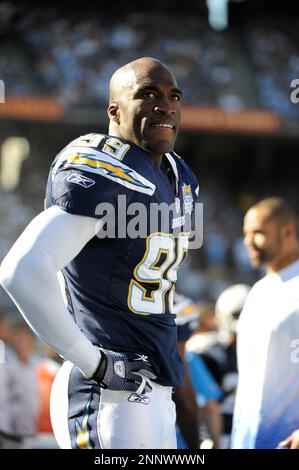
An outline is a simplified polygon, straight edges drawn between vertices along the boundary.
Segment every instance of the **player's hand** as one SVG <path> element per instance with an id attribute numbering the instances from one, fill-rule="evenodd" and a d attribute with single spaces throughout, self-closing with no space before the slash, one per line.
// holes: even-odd
<path id="1" fill-rule="evenodd" d="M 287 447 L 290 449 L 299 449 L 299 429 L 297 429 L 286 439 L 280 442 L 279 445 L 280 447 L 285 446 L 283 447 Z"/>
<path id="2" fill-rule="evenodd" d="M 130 391 L 139 393 L 150 392 L 152 389 L 149 379 L 155 379 L 156 377 L 153 373 L 151 364 L 148 356 L 135 353 L 120 353 L 100 348 L 102 359 L 93 377 L 92 378 L 98 382 L 101 387 L 113 390 L 119 390 Z"/>

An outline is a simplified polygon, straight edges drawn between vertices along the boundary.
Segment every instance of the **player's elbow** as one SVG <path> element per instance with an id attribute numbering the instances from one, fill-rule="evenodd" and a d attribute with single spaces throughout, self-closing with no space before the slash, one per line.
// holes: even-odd
<path id="1" fill-rule="evenodd" d="M 0 283 L 9 294 L 17 300 L 20 295 L 26 291 L 28 295 L 28 290 L 36 288 L 38 284 L 38 279 L 42 279 L 45 269 L 45 265 L 49 263 L 41 253 L 27 253 L 17 257 L 12 249 L 4 259 L 0 267 Z"/>
<path id="2" fill-rule="evenodd" d="M 14 276 L 13 275 L 14 270 L 13 267 L 13 263 L 9 254 L 4 258 L 0 266 L 0 283 L 5 290 L 9 291 L 11 284 L 12 286 Z"/>

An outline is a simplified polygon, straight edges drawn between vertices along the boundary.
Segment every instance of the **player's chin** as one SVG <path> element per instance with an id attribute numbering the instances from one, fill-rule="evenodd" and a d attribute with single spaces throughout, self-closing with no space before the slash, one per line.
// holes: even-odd
<path id="1" fill-rule="evenodd" d="M 158 154 L 162 154 L 167 153 L 173 150 L 175 144 L 175 140 L 174 138 L 170 139 L 165 139 L 159 138 L 161 139 L 156 138 L 158 139 L 151 139 L 151 141 L 146 143 L 147 150 L 151 153 Z"/>

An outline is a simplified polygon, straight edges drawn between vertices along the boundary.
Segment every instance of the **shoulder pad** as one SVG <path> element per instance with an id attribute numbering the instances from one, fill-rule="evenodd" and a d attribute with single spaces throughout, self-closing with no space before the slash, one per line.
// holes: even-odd
<path id="1" fill-rule="evenodd" d="M 58 171 L 70 169 L 78 169 L 84 172 L 97 174 L 133 190 L 150 195 L 154 193 L 156 188 L 154 184 L 124 163 L 123 160 L 125 156 L 130 150 L 131 146 L 114 137 L 107 136 L 102 134 L 88 134 L 77 139 L 70 143 L 58 156 L 52 170 L 52 178 L 54 178 Z"/>

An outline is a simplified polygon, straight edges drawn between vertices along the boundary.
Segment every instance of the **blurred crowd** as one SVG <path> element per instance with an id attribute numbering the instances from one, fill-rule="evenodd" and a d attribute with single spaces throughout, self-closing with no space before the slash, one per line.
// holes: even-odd
<path id="1" fill-rule="evenodd" d="M 294 106 L 290 100 L 290 83 L 294 78 L 298 78 L 299 74 L 298 20 L 294 19 L 289 21 L 283 18 L 275 19 L 268 18 L 261 21 L 257 21 L 251 20 L 247 27 L 245 32 L 246 44 L 248 49 L 259 94 L 260 103 L 263 107 L 272 109 L 282 116 L 298 117 L 298 108 Z"/>
<path id="2" fill-rule="evenodd" d="M 204 302 L 193 302 L 186 297 L 179 294 L 175 294 L 174 307 L 177 316 L 178 338 L 180 346 L 183 342 L 183 349 L 186 360 L 185 368 L 190 376 L 198 410 L 199 438 L 201 448 L 229 448 L 232 426 L 235 395 L 238 381 L 236 345 L 236 333 L 238 320 L 250 288 L 247 284 L 234 284 L 223 290 L 214 303 Z M 177 431 L 179 448 L 187 448 L 188 429 L 178 420 L 180 426 Z M 185 396 L 181 396 L 181 400 L 191 400 L 191 396 L 187 389 L 181 389 Z M 177 414 L 179 418 L 181 411 L 180 401 L 177 400 Z"/>
<path id="3" fill-rule="evenodd" d="M 299 53 L 296 23 L 294 19 L 257 18 L 249 20 L 245 27 L 232 35 L 231 31 L 217 32 L 211 29 L 204 17 L 187 15 L 183 18 L 173 15 L 169 17 L 162 13 L 143 13 L 134 12 L 118 17 L 114 15 L 108 16 L 100 7 L 92 13 L 60 10 L 57 6 L 40 5 L 18 13 L 19 8 L 5 1 L 1 7 L 2 23 L 0 27 L 2 34 L 2 53 L 0 59 L 1 70 L 6 83 L 8 93 L 17 95 L 35 93 L 28 83 L 29 74 L 37 78 L 40 88 L 35 83 L 35 89 L 40 93 L 57 96 L 64 104 L 72 106 L 80 105 L 93 107 L 106 105 L 108 78 L 118 67 L 140 56 L 153 56 L 167 63 L 173 71 L 184 91 L 184 103 L 201 106 L 213 106 L 230 111 L 240 110 L 249 106 L 259 106 L 270 109 L 282 115 L 291 117 L 298 116 L 298 107 L 292 105 L 289 98 L 291 80 L 299 76 Z M 18 59 L 11 61 L 6 53 L 5 39 L 8 35 L 11 44 L 26 54 L 32 70 L 22 75 L 22 65 Z M 253 82 L 254 97 L 248 97 L 243 81 L 244 72 L 250 74 L 249 81 Z"/>
<path id="4" fill-rule="evenodd" d="M 64 103 L 73 105 L 82 104 L 91 106 L 105 104 L 107 99 L 107 78 L 121 65 L 141 56 L 153 56 L 167 63 L 173 71 L 184 91 L 184 102 L 191 104 L 226 106 L 242 106 L 242 101 L 235 83 L 228 56 L 229 49 L 226 38 L 211 31 L 203 19 L 187 16 L 182 23 L 178 17 L 171 18 L 158 14 L 148 14 L 132 13 L 120 19 L 111 17 L 108 22 L 100 11 L 96 17 L 83 20 L 77 17 L 59 17 L 54 9 L 47 9 L 43 7 L 38 10 L 31 12 L 20 20 L 16 27 L 33 53 L 37 69 L 44 82 L 47 93 L 56 94 Z"/>
<path id="5" fill-rule="evenodd" d="M 0 336 L 1 346 L 0 369 L 0 449 L 35 448 L 33 447 L 52 448 L 57 447 L 52 430 L 49 403 L 51 386 L 62 359 L 53 350 L 39 342 L 28 326 L 19 316 L 14 321 L 10 315 L 0 312 Z"/>

